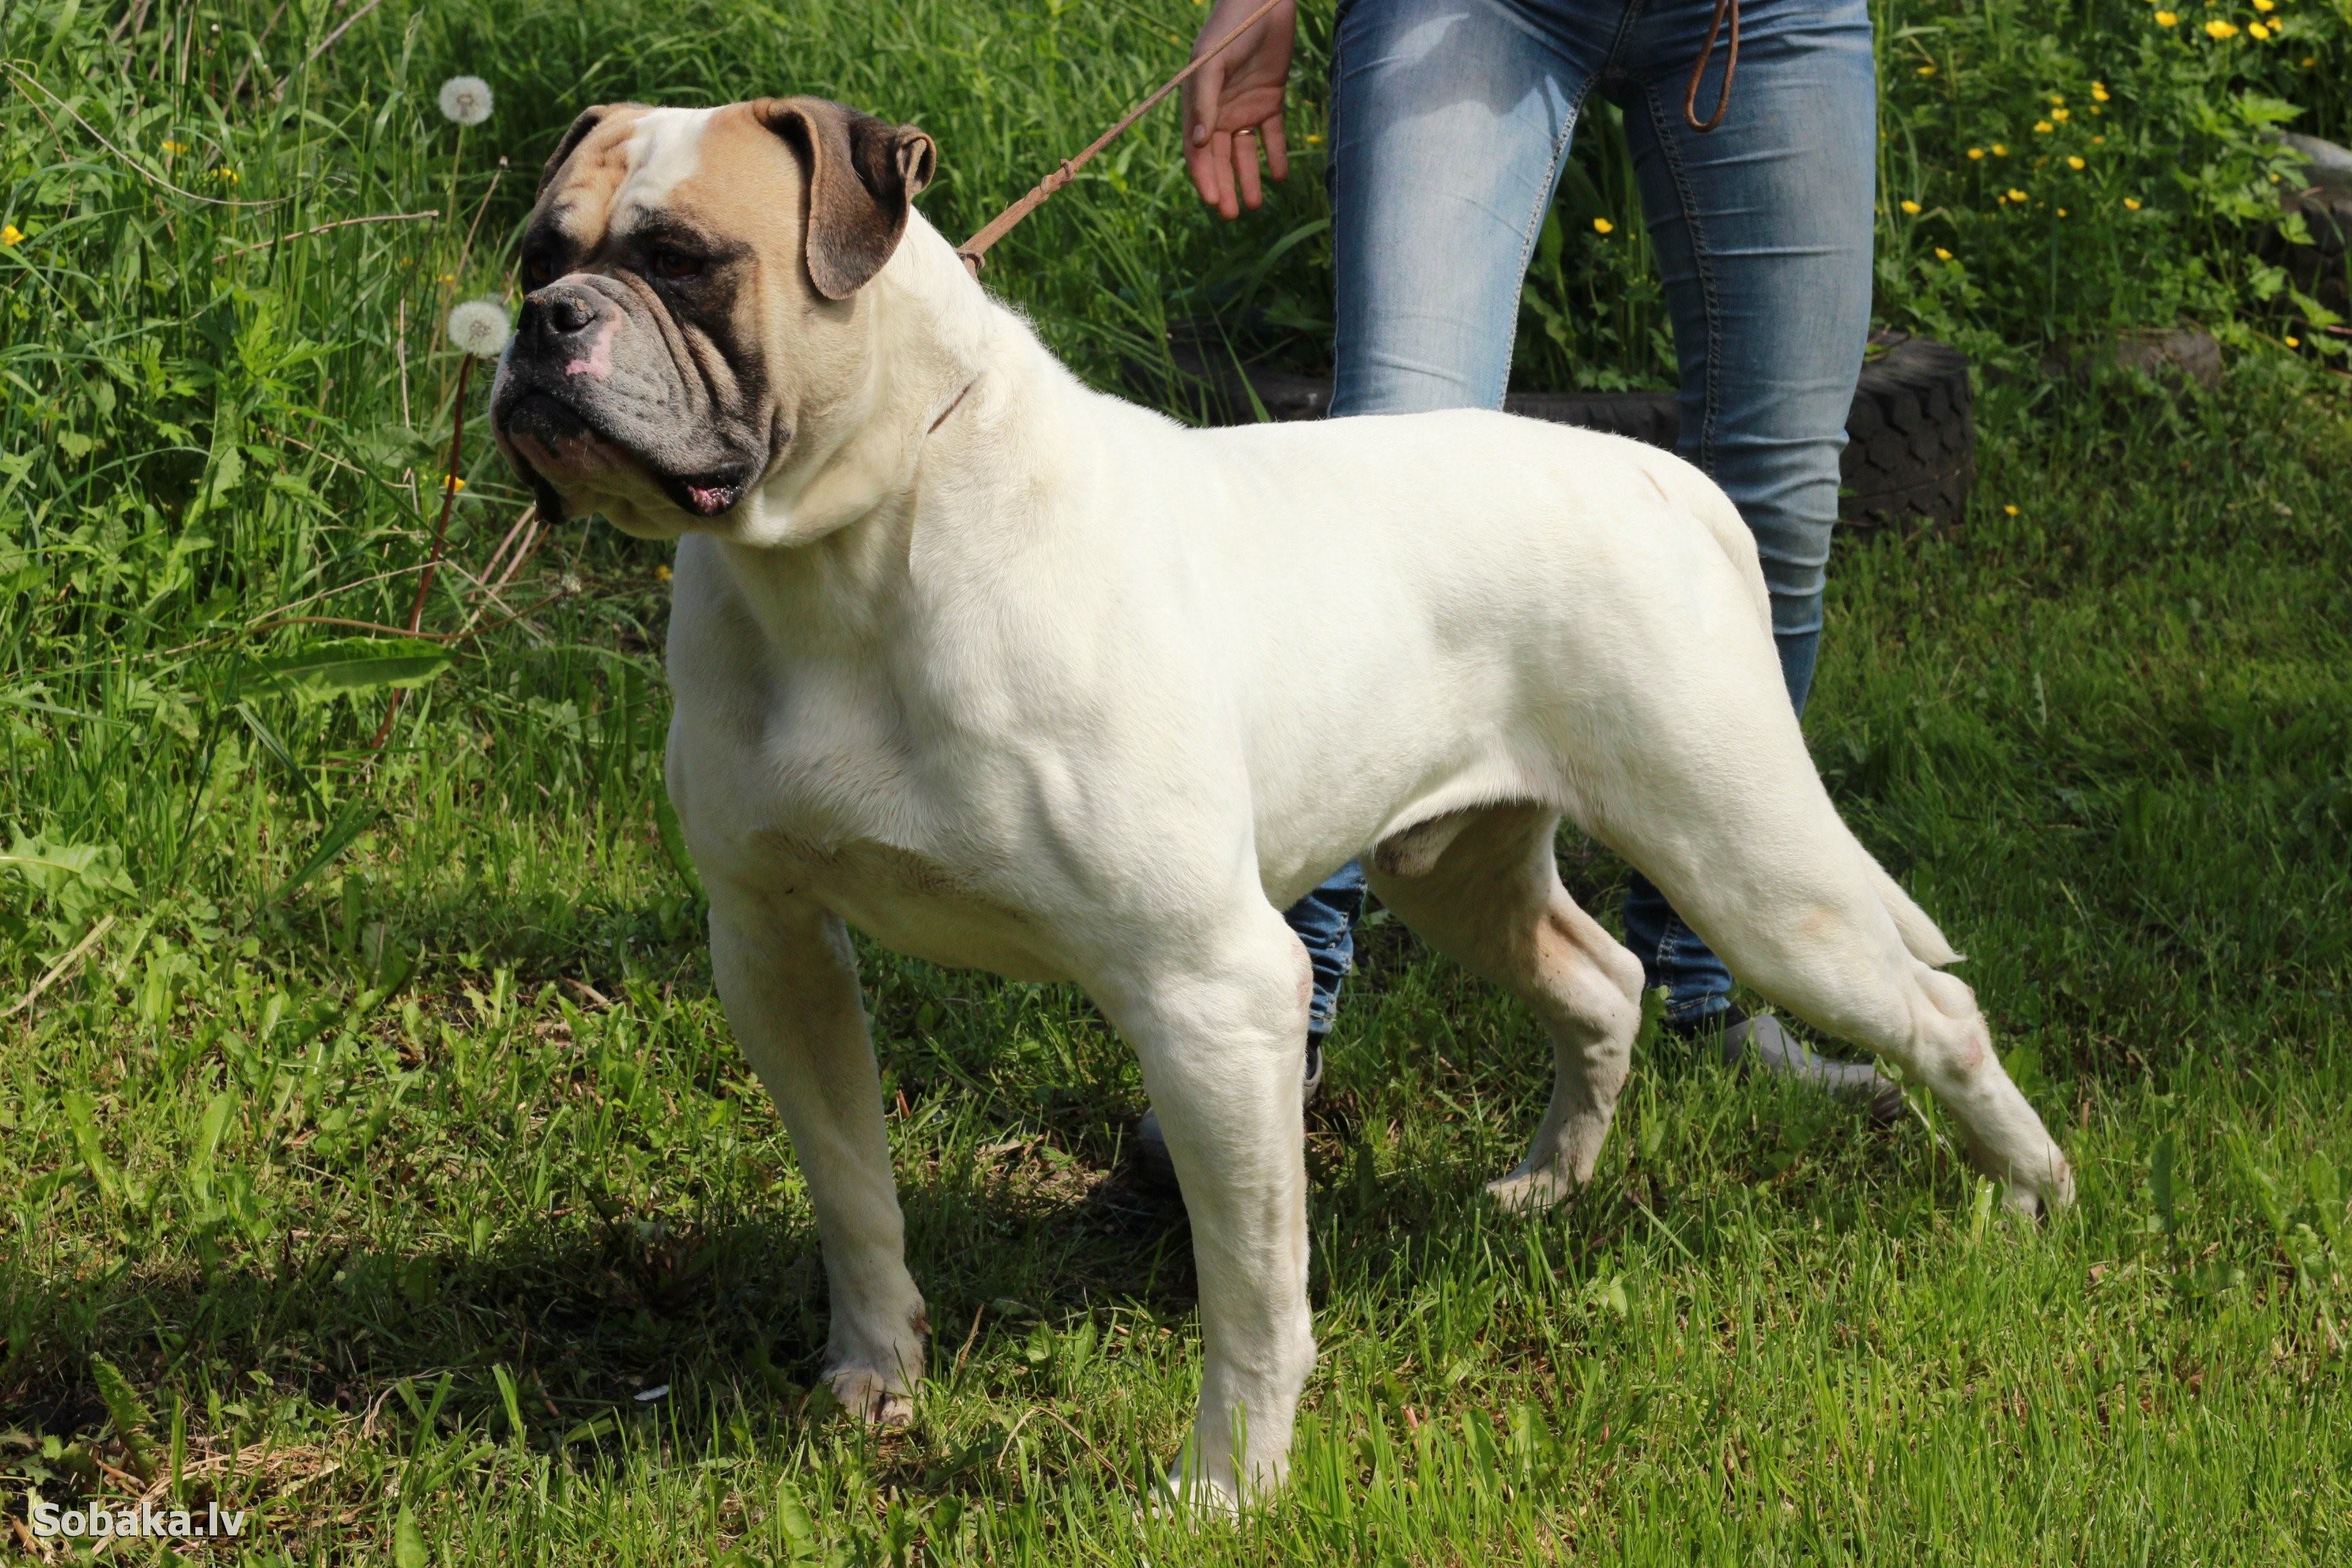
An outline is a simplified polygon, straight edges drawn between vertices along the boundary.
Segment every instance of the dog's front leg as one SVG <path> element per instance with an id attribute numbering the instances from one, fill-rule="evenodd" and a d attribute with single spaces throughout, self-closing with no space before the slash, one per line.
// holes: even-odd
<path id="1" fill-rule="evenodd" d="M 1301 1097 L 1309 973 L 1304 950 L 1271 908 L 1261 905 L 1216 933 L 1189 933 L 1122 983 L 1099 988 L 1097 996 L 1137 1049 L 1192 1225 L 1205 1365 L 1192 1444 L 1171 1481 L 1178 1499 L 1221 1509 L 1282 1486 L 1297 1405 L 1316 1356 L 1307 1290 L 1308 1257 Z"/>
<path id="2" fill-rule="evenodd" d="M 847 932 L 839 919 L 803 900 L 730 890 L 714 880 L 711 896 L 711 934 L 715 981 L 738 1042 L 782 1114 L 810 1187 L 830 1287 L 831 1320 L 824 1376 L 845 1405 L 871 1420 L 897 1423 L 910 1417 L 910 1392 L 921 1373 L 928 1325 L 922 1299 L 904 1264 L 902 1216 L 898 1204 L 877 1068 Z"/>

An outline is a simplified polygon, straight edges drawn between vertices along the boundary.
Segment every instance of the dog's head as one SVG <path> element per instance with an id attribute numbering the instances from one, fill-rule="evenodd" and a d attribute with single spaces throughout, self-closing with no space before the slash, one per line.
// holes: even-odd
<path id="1" fill-rule="evenodd" d="M 929 136 L 822 100 L 792 97 L 695 110 L 623 105 L 590 109 L 577 120 L 549 160 L 520 254 L 526 301 L 491 398 L 493 431 L 551 520 L 594 510 L 639 537 L 672 537 L 694 528 L 729 533 L 730 511 L 762 480 L 791 461 L 796 438 L 852 395 L 866 371 L 867 333 L 859 292 L 892 256 L 908 222 L 909 201 L 932 177 L 936 153 Z"/>

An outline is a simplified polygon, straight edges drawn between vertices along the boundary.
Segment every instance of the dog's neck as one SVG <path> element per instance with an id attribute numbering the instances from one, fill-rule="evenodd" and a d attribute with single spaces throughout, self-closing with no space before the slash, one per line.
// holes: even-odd
<path id="1" fill-rule="evenodd" d="M 889 263 L 867 284 L 860 302 L 874 313 L 867 384 L 795 433 L 801 454 L 744 499 L 744 521 L 719 547 L 720 559 L 772 636 L 881 636 L 890 601 L 906 577 L 919 500 L 955 489 L 961 470 L 983 466 L 998 490 L 1056 458 L 1027 439 L 1023 412 L 1060 393 L 1084 390 L 1016 314 L 988 297 L 941 236 L 916 213 Z"/>

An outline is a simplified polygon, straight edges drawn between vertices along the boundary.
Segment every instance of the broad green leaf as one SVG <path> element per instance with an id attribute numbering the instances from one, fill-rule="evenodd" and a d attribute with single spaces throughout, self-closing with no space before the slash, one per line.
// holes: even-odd
<path id="1" fill-rule="evenodd" d="M 449 668 L 454 657 L 446 647 L 419 639 L 398 637 L 352 637 L 328 640 L 299 651 L 254 661 L 246 676 L 246 685 L 293 696 L 298 701 L 315 704 L 341 697 L 425 686 Z"/>

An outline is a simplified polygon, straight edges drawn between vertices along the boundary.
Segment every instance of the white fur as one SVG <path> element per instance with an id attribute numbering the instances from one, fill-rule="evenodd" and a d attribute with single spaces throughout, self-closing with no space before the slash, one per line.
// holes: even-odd
<path id="1" fill-rule="evenodd" d="M 621 219 L 659 210 L 674 190 L 698 170 L 700 141 L 715 111 L 709 109 L 656 108 L 640 113 L 624 147 L 628 171 L 614 198 L 613 227 L 625 227 Z"/>
<path id="2" fill-rule="evenodd" d="M 1137 1049 L 1193 1217 L 1206 1357 L 1192 1478 L 1224 1495 L 1280 1481 L 1297 1400 L 1313 1363 L 1299 1094 L 1308 967 L 1279 911 L 1350 857 L 1368 856 L 1380 896 L 1434 944 L 1525 996 L 1556 1040 L 1554 1099 L 1526 1162 L 1495 1188 L 1513 1204 L 1556 1199 L 1591 1175 L 1639 1020 L 1640 967 L 1559 889 L 1551 839 L 1563 815 L 1647 871 L 1746 981 L 1813 1024 L 1886 1055 L 1945 1099 L 1977 1156 L 2026 1210 L 2068 1194 L 2066 1163 L 1995 1060 L 1968 987 L 1931 969 L 1950 949 L 1842 825 L 1815 775 L 1780 683 L 1754 544 L 1727 500 L 1693 468 L 1630 441 L 1477 411 L 1196 432 L 1084 386 L 974 283 L 921 217 L 857 302 L 862 358 L 846 385 L 803 420 L 778 471 L 725 519 L 633 518 L 641 532 L 682 531 L 668 659 L 677 699 L 668 784 L 710 892 L 718 984 L 744 1047 L 781 1106 L 811 1184 L 832 1283 L 835 1388 L 877 1416 L 901 1413 L 923 1362 L 922 1301 L 906 1268 L 882 1110 L 845 922 L 908 954 L 1083 985 Z M 1235 1412 L 1246 1410 L 1247 1454 L 1232 1451 Z"/>

